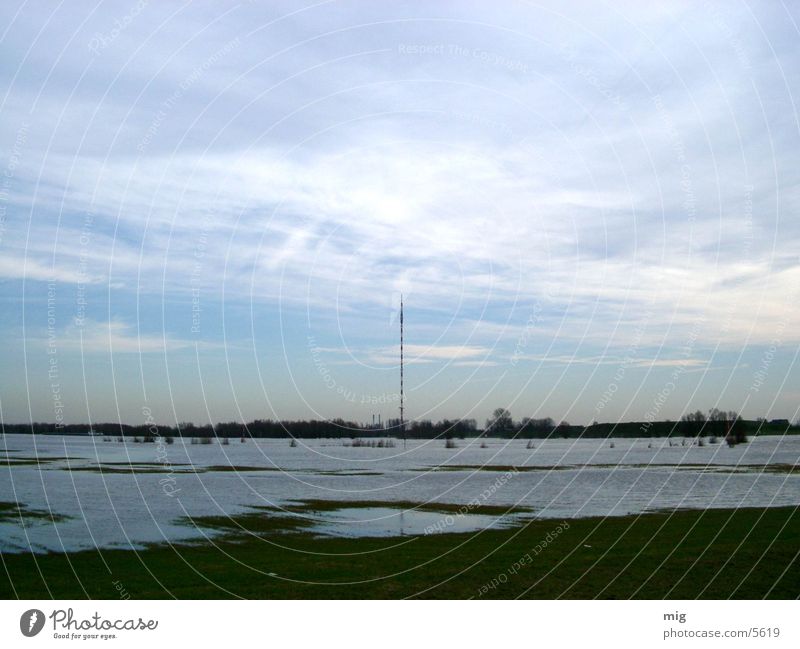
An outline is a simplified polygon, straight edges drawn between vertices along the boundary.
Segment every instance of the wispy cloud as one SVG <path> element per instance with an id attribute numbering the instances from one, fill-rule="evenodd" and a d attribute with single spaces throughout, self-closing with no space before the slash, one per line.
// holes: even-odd
<path id="1" fill-rule="evenodd" d="M 439 362 L 443 362 L 466 366 L 473 362 L 480 363 L 487 361 L 467 361 L 463 359 L 473 359 L 477 357 L 485 357 L 491 352 L 489 348 L 471 345 L 446 345 L 434 344 L 430 345 L 408 344 L 404 346 L 404 363 L 412 365 Z M 314 351 L 323 351 L 336 355 L 348 355 L 353 363 L 364 362 L 376 365 L 398 366 L 400 357 L 400 346 L 396 345 L 364 350 L 355 350 L 343 348 L 328 348 L 316 347 Z"/>
<path id="2" fill-rule="evenodd" d="M 165 334 L 160 336 L 139 332 L 136 327 L 128 323 L 117 320 L 102 322 L 87 320 L 80 326 L 73 324 L 58 332 L 54 332 L 53 342 L 58 350 L 77 351 L 89 354 L 143 354 L 162 353 L 166 351 L 173 351 L 195 346 L 195 341 L 174 338 Z M 31 338 L 27 340 L 34 346 L 38 344 L 44 346 L 50 341 L 47 337 Z"/>
<path id="3" fill-rule="evenodd" d="M 615 356 L 547 356 L 522 354 L 512 357 L 517 361 L 531 361 L 540 363 L 566 366 L 575 365 L 587 365 L 591 366 L 606 365 L 645 368 L 702 368 L 707 366 L 710 360 L 698 358 L 661 358 L 657 357 L 647 358 L 638 358 Z"/>

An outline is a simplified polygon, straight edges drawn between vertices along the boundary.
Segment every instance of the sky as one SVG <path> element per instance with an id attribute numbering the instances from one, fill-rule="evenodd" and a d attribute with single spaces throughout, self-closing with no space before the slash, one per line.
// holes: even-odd
<path id="1" fill-rule="evenodd" d="M 496 407 L 507 407 L 514 417 L 549 417 L 574 423 L 679 418 L 688 411 L 717 407 L 755 417 L 797 419 L 800 402 L 800 163 L 800 8 L 785 2 L 214 2 L 2 2 L 0 16 L 0 417 L 3 422 L 144 422 L 149 412 L 160 423 L 341 417 L 362 422 L 399 416 L 399 296 L 405 301 L 405 410 L 409 419 L 487 418 Z"/>

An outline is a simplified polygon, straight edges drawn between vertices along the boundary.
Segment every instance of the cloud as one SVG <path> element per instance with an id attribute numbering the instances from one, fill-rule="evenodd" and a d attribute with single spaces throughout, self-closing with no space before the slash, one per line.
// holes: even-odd
<path id="1" fill-rule="evenodd" d="M 460 367 L 478 367 L 480 368 L 501 366 L 502 364 L 498 362 L 494 361 L 488 361 L 477 360 L 473 361 L 457 361 L 453 363 L 453 366 Z"/>
<path id="2" fill-rule="evenodd" d="M 91 354 L 142 354 L 163 353 L 167 351 L 174 351 L 194 346 L 196 341 L 176 339 L 166 335 L 154 335 L 138 333 L 134 325 L 117 320 L 101 322 L 86 319 L 82 326 L 72 324 L 54 339 L 59 349 L 75 351 Z M 46 338 L 40 338 L 39 343 L 46 344 Z"/>
<path id="3" fill-rule="evenodd" d="M 612 355 L 608 356 L 548 356 L 520 354 L 512 357 L 515 361 L 531 361 L 540 363 L 569 366 L 574 365 L 586 365 L 593 366 L 604 365 L 649 368 L 675 367 L 690 368 L 702 368 L 709 365 L 710 360 L 699 358 L 663 358 L 657 357 L 643 358 L 616 356 Z"/>
<path id="4" fill-rule="evenodd" d="M 404 363 L 409 365 L 445 362 L 466 366 L 471 362 L 462 359 L 472 359 L 479 356 L 485 357 L 492 351 L 488 348 L 472 345 L 450 345 L 434 344 L 430 345 L 412 344 L 404 344 Z M 389 346 L 360 351 L 343 348 L 314 347 L 315 352 L 323 351 L 334 354 L 350 356 L 352 360 L 345 362 L 352 363 L 365 362 L 369 364 L 399 366 L 400 349 L 399 345 Z M 477 363 L 485 363 L 488 361 L 473 361 Z"/>
<path id="5" fill-rule="evenodd" d="M 47 264 L 43 259 L 29 258 L 24 255 L 11 253 L 0 258 L 0 278 L 13 279 L 25 279 L 35 281 L 47 282 L 51 281 L 69 283 L 99 283 L 103 279 L 99 276 L 90 276 L 72 268 L 60 261 L 56 264 Z"/>

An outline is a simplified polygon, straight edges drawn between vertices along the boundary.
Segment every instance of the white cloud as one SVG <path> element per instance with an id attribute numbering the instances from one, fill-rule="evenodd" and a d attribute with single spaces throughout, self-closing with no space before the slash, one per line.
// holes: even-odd
<path id="1" fill-rule="evenodd" d="M 477 357 L 486 357 L 491 350 L 485 347 L 473 345 L 450 345 L 436 344 L 430 345 L 404 344 L 404 362 L 409 365 L 439 362 L 444 362 L 467 366 L 473 363 L 485 364 L 489 361 L 468 361 L 462 359 L 473 359 Z M 382 365 L 399 366 L 400 349 L 399 345 L 362 350 L 343 348 L 314 347 L 315 352 L 323 352 L 332 354 L 349 356 L 350 360 L 342 361 L 349 364 L 356 363 L 366 363 L 372 365 Z"/>
<path id="2" fill-rule="evenodd" d="M 173 351 L 194 346 L 196 341 L 176 339 L 170 336 L 146 334 L 137 331 L 135 326 L 119 320 L 104 322 L 85 320 L 81 326 L 73 324 L 55 336 L 55 343 L 59 349 L 95 354 L 101 353 L 138 354 L 162 353 L 166 351 Z M 46 344 L 46 338 L 39 338 L 40 344 Z"/>

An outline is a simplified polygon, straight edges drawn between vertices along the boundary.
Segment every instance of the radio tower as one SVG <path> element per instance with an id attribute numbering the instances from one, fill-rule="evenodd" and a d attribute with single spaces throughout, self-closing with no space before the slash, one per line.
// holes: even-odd
<path id="1" fill-rule="evenodd" d="M 401 292 L 400 301 L 400 427 L 403 435 L 404 449 L 406 446 L 405 422 L 404 417 L 404 339 L 403 341 L 404 332 L 403 297 Z"/>

